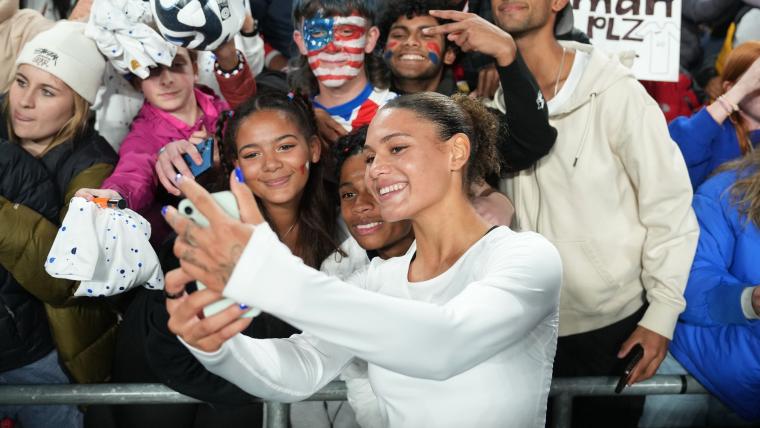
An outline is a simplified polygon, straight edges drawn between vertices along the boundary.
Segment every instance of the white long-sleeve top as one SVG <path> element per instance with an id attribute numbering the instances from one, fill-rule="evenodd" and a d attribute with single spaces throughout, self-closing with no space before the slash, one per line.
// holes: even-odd
<path id="1" fill-rule="evenodd" d="M 270 400 L 295 401 L 308 397 L 335 378 L 354 356 L 368 361 L 370 383 L 378 397 L 381 413 L 388 426 L 435 426 L 524 427 L 543 426 L 557 336 L 561 261 L 555 248 L 537 233 L 516 233 L 503 226 L 491 231 L 468 249 L 451 268 L 431 280 L 411 283 L 406 279 L 413 252 L 388 260 L 374 259 L 368 269 L 351 277 L 349 284 L 308 267 L 290 253 L 265 223 L 256 228 L 223 293 L 236 301 L 258 307 L 305 331 L 288 339 L 254 339 L 238 334 L 212 354 L 188 347 L 207 368 L 250 393 Z"/>

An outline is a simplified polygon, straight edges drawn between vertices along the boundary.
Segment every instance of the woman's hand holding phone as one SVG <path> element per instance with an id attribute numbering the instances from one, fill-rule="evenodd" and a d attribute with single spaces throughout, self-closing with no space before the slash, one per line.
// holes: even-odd
<path id="1" fill-rule="evenodd" d="M 221 294 L 256 226 L 264 221 L 257 206 L 253 194 L 245 184 L 240 170 L 236 170 L 230 177 L 230 188 L 236 199 L 240 214 L 240 221 L 226 214 L 209 193 L 194 181 L 179 175 L 175 181 L 176 186 L 191 201 L 193 205 L 208 221 L 208 227 L 200 226 L 171 207 L 165 209 L 165 219 L 178 234 L 173 251 L 180 260 L 180 267 L 166 274 L 165 289 L 168 294 L 182 296 L 175 299 L 167 299 L 167 309 L 170 315 L 169 329 L 191 345 L 207 351 L 215 350 L 227 339 L 247 327 L 251 318 L 238 319 L 248 309 L 233 305 L 215 315 L 202 319 L 198 316 L 206 306 L 222 298 Z M 189 295 L 183 294 L 186 284 L 194 280 L 202 282 L 207 288 Z"/>

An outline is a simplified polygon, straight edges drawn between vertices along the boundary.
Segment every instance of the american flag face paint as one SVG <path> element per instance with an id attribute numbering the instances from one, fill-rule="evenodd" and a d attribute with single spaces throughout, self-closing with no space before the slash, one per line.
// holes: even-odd
<path id="1" fill-rule="evenodd" d="M 303 29 L 303 38 L 308 54 L 308 62 L 313 73 L 322 84 L 328 87 L 338 87 L 358 75 L 364 63 L 367 19 L 357 16 L 346 16 L 324 17 L 320 11 L 314 18 L 304 20 Z"/>

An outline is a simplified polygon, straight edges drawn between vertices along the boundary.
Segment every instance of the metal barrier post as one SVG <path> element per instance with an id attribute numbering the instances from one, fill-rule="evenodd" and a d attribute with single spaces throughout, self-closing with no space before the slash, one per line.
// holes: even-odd
<path id="1" fill-rule="evenodd" d="M 551 428 L 570 428 L 572 424 L 572 413 L 573 395 L 567 392 L 563 392 L 555 395 L 553 398 L 552 407 L 552 421 Z"/>
<path id="2" fill-rule="evenodd" d="M 283 403 L 267 401 L 264 404 L 264 408 L 265 428 L 287 428 L 289 423 L 290 407 L 290 403 Z"/>

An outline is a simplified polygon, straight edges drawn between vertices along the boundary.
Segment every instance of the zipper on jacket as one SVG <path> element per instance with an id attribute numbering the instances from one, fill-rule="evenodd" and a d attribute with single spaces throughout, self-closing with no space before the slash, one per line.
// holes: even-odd
<path id="1" fill-rule="evenodd" d="M 572 167 L 575 168 L 584 147 L 586 139 L 588 135 L 590 129 L 590 125 L 592 121 L 594 116 L 595 100 L 597 96 L 597 92 L 592 92 L 590 95 L 590 99 L 589 114 L 578 148 L 575 154 L 573 162 Z"/>

